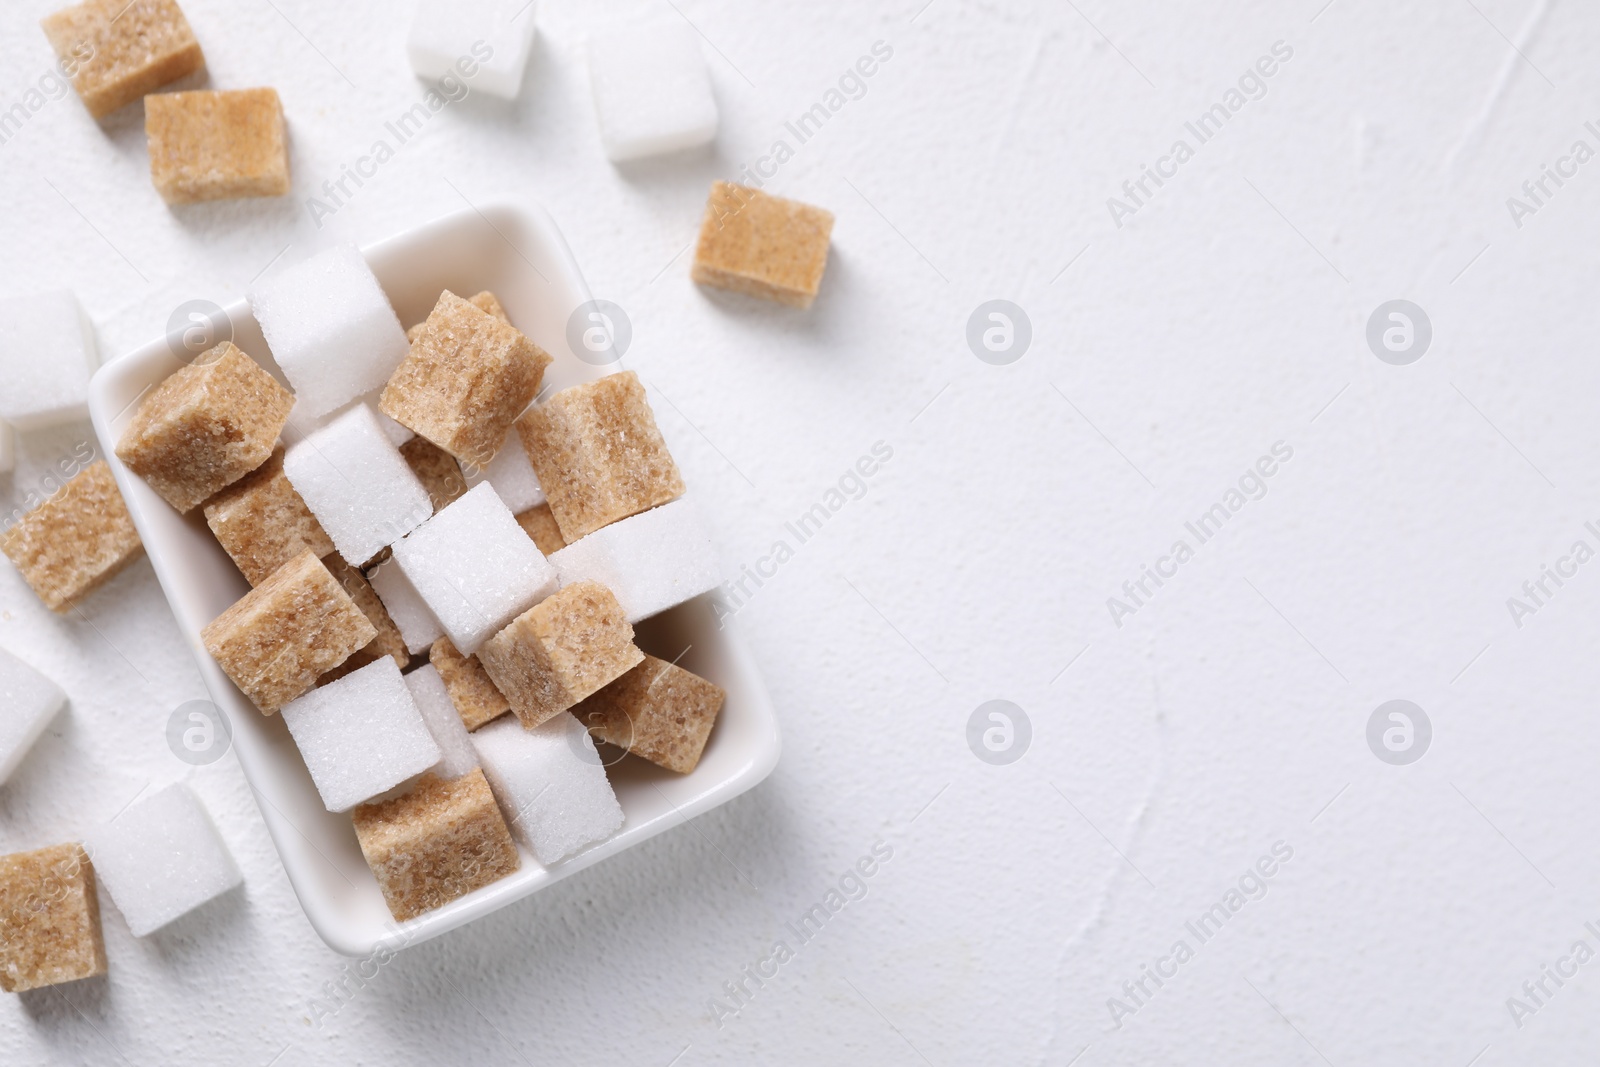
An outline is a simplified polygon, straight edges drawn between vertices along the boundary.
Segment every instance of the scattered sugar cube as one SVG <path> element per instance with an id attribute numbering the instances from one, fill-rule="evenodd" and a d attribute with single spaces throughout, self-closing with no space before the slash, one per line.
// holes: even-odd
<path id="1" fill-rule="evenodd" d="M 680 497 L 685 489 L 680 473 L 658 429 L 644 389 L 634 372 L 628 370 L 563 390 L 522 416 L 517 426 L 564 539 L 571 543 L 605 525 Z"/>
<path id="2" fill-rule="evenodd" d="M 464 655 L 445 637 L 441 636 L 430 649 L 430 662 L 437 670 L 464 725 L 470 732 L 511 710 L 510 703 L 489 677 L 477 656 Z"/>
<path id="3" fill-rule="evenodd" d="M 15 461 L 15 433 L 10 424 L 0 420 L 0 474 L 9 473 L 14 469 Z"/>
<path id="4" fill-rule="evenodd" d="M 831 212 L 720 180 L 713 185 L 694 260 L 692 277 L 698 283 L 766 299 L 798 308 L 809 308 L 815 300 L 825 271 L 834 219 Z"/>
<path id="5" fill-rule="evenodd" d="M 179 512 L 186 512 L 262 465 L 270 457 L 295 401 L 292 395 L 246 354 L 226 340 L 167 378 L 145 398 L 117 444 L 116 455 Z"/>
<path id="6" fill-rule="evenodd" d="M 517 515 L 517 522 L 535 543 L 542 553 L 548 557 L 566 546 L 565 540 L 547 502 L 537 505 Z"/>
<path id="7" fill-rule="evenodd" d="M 471 490 L 394 546 L 394 558 L 458 648 L 473 654 L 482 642 L 520 613 L 556 589 L 557 575 L 489 484 Z"/>
<path id="8" fill-rule="evenodd" d="M 381 395 L 380 410 L 461 460 L 484 468 L 493 460 L 516 419 L 537 394 L 551 357 L 516 329 L 449 291 L 445 290 Z"/>
<path id="9" fill-rule="evenodd" d="M 66 702 L 66 696 L 60 687 L 20 659 L 0 648 L 0 785 L 4 784 Z"/>
<path id="10" fill-rule="evenodd" d="M 203 805 L 185 785 L 173 784 L 130 806 L 111 822 L 88 834 L 85 843 L 93 858 L 98 877 L 135 937 L 144 937 L 243 883 L 243 877 Z"/>
<path id="11" fill-rule="evenodd" d="M 575 707 L 571 713 L 589 729 L 591 735 L 682 775 L 694 771 L 727 695 L 723 689 L 693 673 L 648 654 L 641 663 Z"/>
<path id="12" fill-rule="evenodd" d="M 288 702 L 312 689 L 321 675 L 339 665 L 378 636 L 374 627 L 321 561 L 309 550 L 289 561 L 201 630 L 203 645 L 224 672 L 267 716 L 275 713 Z"/>
<path id="13" fill-rule="evenodd" d="M 685 497 L 602 528 L 550 556 L 564 586 L 587 579 L 601 583 L 615 594 L 630 622 L 638 622 L 717 587 L 723 579 L 715 543 L 692 500 Z"/>
<path id="14" fill-rule="evenodd" d="M 545 502 L 545 496 L 519 435 L 514 428 L 509 432 L 491 462 L 485 467 L 469 467 L 464 472 L 467 485 L 472 488 L 487 481 L 492 486 L 505 504 L 515 513 L 521 513 Z"/>
<path id="15" fill-rule="evenodd" d="M 451 78 L 475 90 L 510 101 L 519 97 L 537 26 L 533 0 L 419 0 L 408 38 L 408 57 L 417 76 L 439 83 Z"/>
<path id="16" fill-rule="evenodd" d="M 581 582 L 565 587 L 521 615 L 484 644 L 478 655 L 483 667 L 526 727 L 533 728 L 573 706 L 642 661 L 643 654 L 633 643 L 634 633 L 614 595 L 603 586 L 593 582 Z"/>
<path id="17" fill-rule="evenodd" d="M 414 436 L 399 447 L 402 456 L 427 490 L 436 514 L 465 493 L 469 486 L 456 459 L 425 438 Z M 384 415 L 382 419 L 398 426 Z"/>
<path id="18" fill-rule="evenodd" d="M 49 15 L 40 24 L 91 116 L 102 117 L 204 67 L 204 55 L 179 5 L 173 0 L 89 0 Z"/>
<path id="19" fill-rule="evenodd" d="M 17 993 L 105 974 L 107 970 L 94 869 L 81 844 L 69 843 L 0 857 L 0 990 Z"/>
<path id="20" fill-rule="evenodd" d="M 372 572 L 370 582 L 401 634 L 409 654 L 417 655 L 430 648 L 443 635 L 443 628 L 415 588 L 397 565 L 391 559 Z"/>
<path id="21" fill-rule="evenodd" d="M 283 706 L 282 716 L 329 811 L 343 812 L 438 764 L 442 755 L 392 658 L 384 657 L 342 678 L 313 690 Z"/>
<path id="22" fill-rule="evenodd" d="M 334 552 L 335 546 L 283 472 L 284 451 L 280 445 L 260 468 L 234 483 L 205 504 L 203 513 L 210 529 L 252 586 L 260 584 L 282 565 L 308 549 L 321 559 Z"/>
<path id="23" fill-rule="evenodd" d="M 269 87 L 243 90 L 158 93 L 146 98 L 146 127 L 153 184 L 167 204 L 186 204 L 223 199 L 282 196 L 290 190 L 289 160 L 283 110 L 277 91 Z"/>
<path id="24" fill-rule="evenodd" d="M 377 636 L 343 663 L 323 675 L 318 684 L 333 680 L 381 657 L 388 656 L 403 670 L 410 664 L 410 654 L 406 641 L 373 587 L 358 569 L 334 555 L 323 561 L 330 573 L 375 628 Z"/>
<path id="25" fill-rule="evenodd" d="M 144 548 L 107 463 L 99 460 L 81 471 L 45 502 L 25 515 L 0 537 L 0 550 L 10 559 L 40 599 L 51 610 L 63 614 L 141 555 Z"/>
<path id="26" fill-rule="evenodd" d="M 284 461 L 284 472 L 347 562 L 360 566 L 423 523 L 434 513 L 428 491 L 383 433 L 372 410 L 359 404 L 289 448 Z"/>
<path id="27" fill-rule="evenodd" d="M 20 431 L 30 431 L 87 418 L 87 385 L 98 363 L 93 330 L 74 293 L 62 290 L 0 301 L 0 372 L 6 387 L 0 390 L 0 417 Z"/>
<path id="28" fill-rule="evenodd" d="M 709 143 L 717 135 L 718 113 L 698 36 L 690 26 L 682 23 L 621 27 L 592 34 L 588 49 L 591 85 L 603 143 L 609 160 L 619 162 L 663 154 Z"/>
<path id="29" fill-rule="evenodd" d="M 520 857 L 482 770 L 475 769 L 453 780 L 426 775 L 412 791 L 382 803 L 358 806 L 352 814 L 358 841 L 395 920 L 405 921 L 442 906 L 513 873 L 520 867 Z"/>
<path id="30" fill-rule="evenodd" d="M 456 709 L 438 670 L 430 663 L 405 676 L 405 682 L 435 742 L 443 754 L 439 763 L 431 770 L 442 778 L 456 778 L 478 767 L 479 762 L 467 729 Z"/>
<path id="31" fill-rule="evenodd" d="M 624 818 L 592 739 L 582 725 L 570 714 L 563 712 L 535 729 L 525 729 L 514 719 L 503 719 L 472 734 L 486 776 L 514 834 L 528 846 L 542 864 L 551 865 L 591 843 L 606 839 L 622 826 Z"/>
<path id="32" fill-rule="evenodd" d="M 341 245 L 267 277 L 248 294 L 251 307 L 275 359 L 297 394 L 297 416 L 319 417 L 334 411 L 353 399 L 381 389 L 407 355 L 408 343 L 387 297 L 359 250 Z"/>

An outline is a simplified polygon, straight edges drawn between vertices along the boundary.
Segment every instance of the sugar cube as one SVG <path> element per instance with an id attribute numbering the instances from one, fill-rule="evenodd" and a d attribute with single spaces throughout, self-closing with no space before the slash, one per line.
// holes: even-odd
<path id="1" fill-rule="evenodd" d="M 58 685 L 9 652 L 0 648 L 0 785 L 4 784 L 66 702 L 66 695 Z"/>
<path id="2" fill-rule="evenodd" d="M 467 486 L 474 487 L 485 482 L 493 486 L 497 494 L 513 513 L 521 513 L 545 502 L 545 496 L 519 435 L 514 428 L 506 437 L 491 461 L 485 467 L 469 466 L 464 471 Z"/>
<path id="3" fill-rule="evenodd" d="M 442 778 L 456 778 L 478 767 L 479 761 L 470 740 L 468 731 L 454 705 L 438 670 L 430 663 L 404 676 L 405 682 L 434 740 L 442 754 L 441 760 L 431 771 Z"/>
<path id="4" fill-rule="evenodd" d="M 360 566 L 427 520 L 434 513 L 429 493 L 382 430 L 370 408 L 358 404 L 289 448 L 283 464 L 286 475 L 347 562 Z"/>
<path id="5" fill-rule="evenodd" d="M 394 546 L 394 558 L 459 649 L 470 654 L 514 617 L 556 589 L 557 575 L 489 484 L 471 490 Z"/>
<path id="6" fill-rule="evenodd" d="M 563 712 L 639 663 L 644 656 L 633 643 L 634 632 L 615 597 L 605 587 L 593 582 L 579 582 L 560 590 L 521 615 L 484 644 L 478 655 L 490 678 L 506 697 L 524 726 L 532 728 Z"/>
<path id="7" fill-rule="evenodd" d="M 713 185 L 694 260 L 692 275 L 695 282 L 807 309 L 815 300 L 825 271 L 834 219 L 831 212 L 720 180 Z"/>
<path id="8" fill-rule="evenodd" d="M 646 655 L 641 663 L 576 706 L 571 713 L 590 730 L 591 735 L 680 774 L 690 773 L 697 765 L 727 694 L 724 690 L 709 681 L 670 662 Z"/>
<path id="9" fill-rule="evenodd" d="M 176 783 L 139 801 L 87 836 L 85 842 L 102 885 L 136 937 L 144 937 L 244 882 L 241 874 L 203 805 L 185 785 Z"/>
<path id="10" fill-rule="evenodd" d="M 417 76 L 436 82 L 452 77 L 476 90 L 510 101 L 518 98 L 535 36 L 536 24 L 533 0 L 419 0 L 408 38 L 408 58 Z"/>
<path id="11" fill-rule="evenodd" d="M 15 461 L 15 433 L 10 424 L 0 420 L 0 474 L 9 473 L 14 469 Z"/>
<path id="12" fill-rule="evenodd" d="M 489 677 L 477 656 L 465 656 L 445 637 L 440 637 L 430 650 L 430 662 L 437 670 L 464 725 L 470 732 L 511 710 L 510 703 Z"/>
<path id="13" fill-rule="evenodd" d="M 415 436 L 400 446 L 400 453 L 427 490 L 435 512 L 441 511 L 465 493 L 468 487 L 467 482 L 456 459 L 424 438 Z M 397 424 L 383 416 L 389 423 Z"/>
<path id="14" fill-rule="evenodd" d="M 520 858 L 483 772 L 475 769 L 454 780 L 425 775 L 415 788 L 401 796 L 381 803 L 358 806 L 352 814 L 358 841 L 394 918 L 399 922 L 415 918 L 511 874 L 520 867 Z"/>
<path id="15" fill-rule="evenodd" d="M 308 549 L 321 559 L 334 552 L 335 546 L 283 472 L 284 452 L 280 445 L 260 468 L 234 483 L 206 503 L 203 513 L 214 535 L 252 585 L 259 585 L 284 563 Z"/>
<path id="16" fill-rule="evenodd" d="M 248 294 L 251 307 L 274 357 L 298 396 L 297 416 L 318 417 L 334 411 L 351 400 L 382 388 L 408 353 L 408 344 L 391 304 L 360 252 L 352 246 L 339 246 L 284 269 L 262 281 Z"/>
<path id="17" fill-rule="evenodd" d="M 522 416 L 517 427 L 563 537 L 570 543 L 610 523 L 667 502 L 683 494 L 685 487 L 678 469 L 658 429 L 643 386 L 632 371 L 613 374 L 563 390 Z"/>
<path id="18" fill-rule="evenodd" d="M 583 580 L 597 581 L 614 592 L 630 622 L 638 622 L 717 587 L 723 579 L 715 543 L 691 499 L 680 499 L 620 521 L 592 533 L 550 556 L 564 586 Z"/>
<path id="19" fill-rule="evenodd" d="M 91 115 L 100 118 L 147 95 L 162 86 L 204 68 L 204 55 L 176 0 L 87 0 L 47 16 L 40 25 Z"/>
<path id="20" fill-rule="evenodd" d="M 537 505 L 516 515 L 517 522 L 535 543 L 542 553 L 548 557 L 566 546 L 566 542 L 547 502 Z"/>
<path id="21" fill-rule="evenodd" d="M 295 741 L 327 810 L 341 813 L 438 764 L 442 756 L 394 661 L 386 656 L 284 705 L 281 716 Z"/>
<path id="22" fill-rule="evenodd" d="M 524 729 L 516 720 L 503 719 L 472 734 L 486 776 L 514 834 L 526 844 L 542 864 L 551 865 L 591 843 L 606 839 L 622 826 L 624 818 L 593 741 L 583 726 L 570 714 L 564 711 L 535 729 Z"/>
<path id="23" fill-rule="evenodd" d="M 69 843 L 0 857 L 0 990 L 17 993 L 105 974 L 107 967 L 93 865 L 81 844 Z"/>
<path id="24" fill-rule="evenodd" d="M 323 682 L 342 676 L 383 656 L 391 657 L 402 670 L 409 666 L 410 656 L 406 641 L 382 601 L 361 571 L 334 555 L 323 561 L 330 573 L 374 627 L 377 636 L 343 663 L 323 676 Z"/>
<path id="25" fill-rule="evenodd" d="M 340 664 L 378 636 L 375 628 L 320 560 L 308 550 L 285 564 L 201 630 L 203 644 L 222 670 L 267 716 L 277 712 L 283 705 L 311 689 L 321 675 Z"/>
<path id="26" fill-rule="evenodd" d="M 468 302 L 501 322 L 511 325 L 511 321 L 501 302 L 493 292 L 485 290 L 471 297 Z M 408 341 L 414 343 L 426 325 L 425 321 L 414 325 L 407 330 Z"/>
<path id="27" fill-rule="evenodd" d="M 146 98 L 146 130 L 153 184 L 167 204 L 186 204 L 230 198 L 282 196 L 290 190 L 289 160 L 282 104 L 274 88 L 222 91 L 197 91 L 154 94 Z"/>
<path id="28" fill-rule="evenodd" d="M 6 386 L 0 390 L 0 418 L 24 432 L 87 418 L 87 385 L 98 363 L 94 333 L 73 292 L 60 290 L 0 301 L 0 371 Z"/>
<path id="29" fill-rule="evenodd" d="M 379 403 L 382 411 L 461 460 L 484 468 L 493 460 L 516 419 L 536 395 L 551 357 L 516 329 L 449 291 L 444 291 L 404 359 L 384 389 Z"/>
<path id="30" fill-rule="evenodd" d="M 370 582 L 403 637 L 409 654 L 417 655 L 429 649 L 443 634 L 443 628 L 411 582 L 391 559 L 372 571 Z"/>
<path id="31" fill-rule="evenodd" d="M 186 512 L 260 466 L 272 455 L 279 434 L 287 422 L 295 398 L 260 366 L 231 343 L 224 341 L 164 380 L 142 402 L 118 442 L 115 452 L 128 468 L 138 474 L 179 512 Z"/>
<path id="32" fill-rule="evenodd" d="M 63 614 L 141 555 L 144 548 L 107 463 L 99 460 L 78 473 L 47 500 L 21 518 L 0 537 L 0 550 L 10 559 L 43 603 L 52 610 Z"/>
<path id="33" fill-rule="evenodd" d="M 697 33 L 682 22 L 663 25 L 618 27 L 590 35 L 588 51 L 590 78 L 603 146 L 610 161 L 620 162 L 672 152 L 710 142 L 717 133 L 718 112 Z"/>

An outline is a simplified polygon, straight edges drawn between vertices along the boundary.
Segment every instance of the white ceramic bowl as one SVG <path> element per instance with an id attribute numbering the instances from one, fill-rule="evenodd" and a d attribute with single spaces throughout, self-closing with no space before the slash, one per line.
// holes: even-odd
<path id="1" fill-rule="evenodd" d="M 182 366 L 164 337 L 104 366 L 92 381 L 90 405 L 94 426 L 166 596 L 215 701 L 231 725 L 233 745 L 296 893 L 313 927 L 332 949 L 353 957 L 369 954 L 381 945 L 420 941 L 469 922 L 721 804 L 762 781 L 772 771 L 782 747 L 775 716 L 763 684 L 737 632 L 719 626 L 707 596 L 639 625 L 638 642 L 645 650 L 679 663 L 727 689 L 727 701 L 696 771 L 682 777 L 630 756 L 609 767 L 610 778 L 626 817 L 623 827 L 614 837 L 547 868 L 521 848 L 521 868 L 513 875 L 408 923 L 395 925 L 360 851 L 349 816 L 326 811 L 281 716 L 264 717 L 229 680 L 201 645 L 200 630 L 248 591 L 248 585 L 206 527 L 200 508 L 184 518 L 118 461 L 113 450 L 141 395 Z M 555 358 L 544 379 L 558 389 L 600 376 L 604 370 L 576 358 L 566 339 L 568 316 L 591 297 L 564 239 L 546 212 L 524 206 L 504 205 L 452 214 L 362 250 L 405 325 L 425 319 L 443 288 L 469 295 L 487 288 L 497 294 L 516 325 Z M 246 301 L 227 307 L 234 343 L 282 380 Z"/>

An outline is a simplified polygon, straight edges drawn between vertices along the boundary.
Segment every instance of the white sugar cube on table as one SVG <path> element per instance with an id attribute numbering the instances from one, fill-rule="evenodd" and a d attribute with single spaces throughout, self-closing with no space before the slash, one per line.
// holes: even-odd
<path id="1" fill-rule="evenodd" d="M 409 653 L 414 656 L 426 652 L 444 633 L 443 627 L 397 564 L 390 560 L 379 566 L 370 579 L 370 583 L 401 634 Z"/>
<path id="2" fill-rule="evenodd" d="M 492 461 L 485 467 L 467 469 L 467 464 L 462 464 L 468 487 L 474 487 L 485 482 L 490 484 L 506 506 L 516 515 L 545 502 L 546 496 L 540 484 L 518 431 L 514 427 L 508 434 Z"/>
<path id="3" fill-rule="evenodd" d="M 344 812 L 436 765 L 442 756 L 393 658 L 385 656 L 343 677 L 320 687 L 286 705 L 281 713 L 328 811 Z"/>
<path id="4" fill-rule="evenodd" d="M 394 546 L 394 559 L 443 626 L 455 646 L 467 656 L 517 616 L 557 589 L 558 575 L 489 484 L 479 484 Z"/>
<path id="5" fill-rule="evenodd" d="M 0 784 L 4 784 L 66 702 L 66 696 L 59 686 L 17 657 L 0 648 Z"/>
<path id="6" fill-rule="evenodd" d="M 404 675 L 404 680 L 431 734 L 442 753 L 441 761 L 431 770 L 441 778 L 456 778 L 479 767 L 479 760 L 469 734 L 437 669 L 429 664 Z"/>
<path id="7" fill-rule="evenodd" d="M 381 389 L 409 352 L 409 345 L 391 304 L 360 252 L 352 246 L 339 246 L 270 276 L 249 292 L 249 302 L 273 356 L 297 395 L 296 420 L 301 421 L 328 414 L 354 399 Z"/>
<path id="8" fill-rule="evenodd" d="M 288 448 L 284 461 L 284 473 L 348 563 L 358 567 L 427 520 L 433 512 L 429 493 L 379 425 L 375 411 L 361 403 Z"/>
<path id="9" fill-rule="evenodd" d="M 408 56 L 413 69 L 418 76 L 438 83 L 449 77 L 473 90 L 511 101 L 519 96 L 536 31 L 536 12 L 533 0 L 419 0 L 408 38 Z"/>
<path id="10" fill-rule="evenodd" d="M 588 46 L 591 85 L 603 144 L 610 161 L 621 162 L 677 151 L 711 142 L 717 134 L 718 112 L 697 33 L 685 24 L 667 24 L 647 27 L 621 27 L 594 32 Z"/>
<path id="11" fill-rule="evenodd" d="M 631 623 L 643 620 L 717 587 L 724 578 L 715 542 L 691 499 L 683 498 L 603 527 L 548 557 L 558 572 L 562 587 L 584 580 L 599 582 L 614 593 Z"/>
<path id="12" fill-rule="evenodd" d="M 569 712 L 563 712 L 532 730 L 527 730 L 512 716 L 484 726 L 471 735 L 486 775 L 510 827 L 544 865 L 555 863 L 585 846 L 612 836 L 625 820 L 589 731 Z"/>
<path id="13" fill-rule="evenodd" d="M 0 417 L 17 430 L 32 431 L 87 417 L 88 383 L 98 364 L 93 331 L 74 293 L 63 290 L 0 300 Z"/>
<path id="14" fill-rule="evenodd" d="M 242 883 L 243 877 L 202 804 L 183 784 L 175 784 L 131 805 L 110 822 L 89 833 L 84 842 L 99 881 L 137 938 L 146 936 Z"/>

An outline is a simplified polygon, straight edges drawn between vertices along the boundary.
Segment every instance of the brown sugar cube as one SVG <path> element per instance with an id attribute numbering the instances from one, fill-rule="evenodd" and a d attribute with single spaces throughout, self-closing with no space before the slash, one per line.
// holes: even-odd
<path id="1" fill-rule="evenodd" d="M 809 308 L 817 295 L 826 266 L 834 218 L 831 212 L 720 180 L 713 185 L 694 260 L 692 275 L 694 282 L 763 298 L 799 308 Z"/>
<path id="2" fill-rule="evenodd" d="M 510 703 L 489 677 L 477 656 L 463 656 L 447 636 L 438 639 L 430 649 L 430 661 L 440 674 L 449 695 L 466 728 L 471 731 L 497 718 L 511 709 Z"/>
<path id="3" fill-rule="evenodd" d="M 146 98 L 146 127 L 153 184 L 167 204 L 187 204 L 231 198 L 280 196 L 289 192 L 290 182 L 286 134 L 282 106 L 276 90 L 268 87 L 247 90 L 182 92 L 151 95 Z"/>
<path id="4" fill-rule="evenodd" d="M 549 556 L 567 545 L 548 503 L 542 503 L 515 516 L 517 522 L 536 544 L 543 555 Z"/>
<path id="5" fill-rule="evenodd" d="M 467 485 L 456 458 L 421 436 L 413 438 L 400 447 L 401 454 L 427 490 L 436 513 L 466 493 Z"/>
<path id="6" fill-rule="evenodd" d="M 446 290 L 381 395 L 380 410 L 464 462 L 487 467 L 516 419 L 537 394 L 551 357 L 515 328 Z"/>
<path id="7" fill-rule="evenodd" d="M 613 592 L 596 582 L 583 581 L 569 585 L 520 615 L 480 648 L 478 655 L 491 680 L 506 695 L 524 727 L 531 729 L 573 706 L 642 661 L 644 655 L 633 643 L 634 631 Z"/>
<path id="8" fill-rule="evenodd" d="M 40 25 L 89 112 L 98 119 L 173 81 L 204 68 L 203 53 L 179 5 L 173 0 L 89 0 L 46 16 Z"/>
<path id="9" fill-rule="evenodd" d="M 491 291 L 485 290 L 470 298 L 468 302 L 500 321 L 511 325 L 511 320 L 498 299 Z M 407 331 L 407 341 L 414 343 L 427 322 L 423 322 L 410 327 Z"/>
<path id="10" fill-rule="evenodd" d="M 65 613 L 77 602 L 117 574 L 140 555 L 144 548 L 109 468 L 105 461 L 97 461 L 76 475 L 53 496 L 27 514 L 0 537 L 0 550 L 11 560 L 44 604 L 53 611 Z"/>
<path id="11" fill-rule="evenodd" d="M 186 512 L 268 461 L 294 404 L 294 396 L 232 343 L 224 341 L 160 383 L 143 401 L 116 446 L 116 454 L 179 512 Z"/>
<path id="12" fill-rule="evenodd" d="M 673 500 L 685 493 L 684 481 L 658 429 L 644 389 L 634 372 L 628 370 L 563 390 L 518 419 L 518 429 L 552 513 L 565 540 L 569 544 L 606 525 Z"/>
<path id="13" fill-rule="evenodd" d="M 270 577 L 206 626 L 201 633 L 204 646 L 222 669 L 265 715 L 273 715 L 285 704 L 311 690 L 323 674 L 337 666 L 377 637 L 376 629 L 315 554 L 307 550 L 277 569 Z"/>
<path id="14" fill-rule="evenodd" d="M 105 974 L 107 968 L 93 867 L 85 850 L 76 842 L 0 857 L 0 990 L 17 993 Z"/>
<path id="15" fill-rule="evenodd" d="M 351 566 L 335 553 L 323 559 L 324 565 L 376 630 L 377 636 L 320 679 L 318 684 L 324 684 L 387 655 L 403 670 L 410 664 L 410 656 L 405 640 L 374 589 L 359 569 Z"/>
<path id="16" fill-rule="evenodd" d="M 260 584 L 282 565 L 308 549 L 320 558 L 333 553 L 336 547 L 283 472 L 283 449 L 279 446 L 260 468 L 238 480 L 205 504 L 204 515 L 211 530 L 252 586 Z"/>
<path id="17" fill-rule="evenodd" d="M 378 882 L 389 909 L 397 921 L 409 920 L 510 875 L 520 867 L 520 860 L 506 824 L 481 768 L 447 781 L 427 773 L 411 792 L 385 802 L 358 805 L 352 815 L 360 847 Z"/>
<path id="18" fill-rule="evenodd" d="M 643 662 L 580 703 L 572 712 L 595 738 L 618 746 L 676 773 L 686 774 L 695 769 L 726 696 L 725 690 L 697 675 L 651 655 L 645 655 Z"/>

